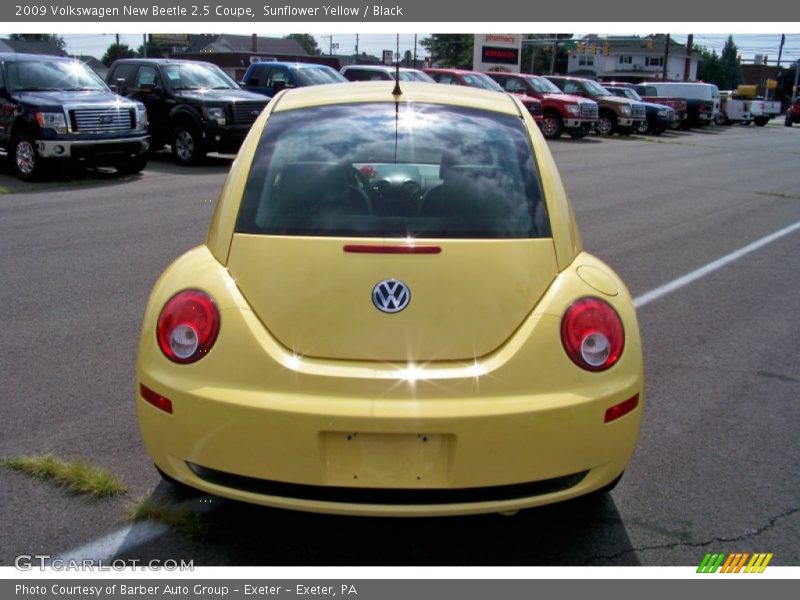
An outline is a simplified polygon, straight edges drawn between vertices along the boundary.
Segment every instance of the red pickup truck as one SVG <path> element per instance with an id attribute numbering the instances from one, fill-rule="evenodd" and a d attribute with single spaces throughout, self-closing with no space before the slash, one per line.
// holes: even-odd
<path id="1" fill-rule="evenodd" d="M 520 97 L 524 102 L 526 98 L 534 98 L 542 101 L 543 119 L 540 127 L 544 136 L 548 139 L 559 138 L 564 131 L 574 138 L 582 138 L 594 130 L 599 116 L 597 103 L 589 99 L 567 94 L 545 78 L 532 75 L 500 72 L 488 72 L 487 74 L 507 91 Z"/>
<path id="2" fill-rule="evenodd" d="M 475 71 L 456 69 L 430 68 L 422 70 L 439 83 L 446 84 L 468 86 L 500 92 L 507 92 L 499 84 L 486 74 Z M 526 107 L 535 121 L 541 128 L 543 124 L 543 103 L 532 97 L 520 97 L 520 99 Z"/>

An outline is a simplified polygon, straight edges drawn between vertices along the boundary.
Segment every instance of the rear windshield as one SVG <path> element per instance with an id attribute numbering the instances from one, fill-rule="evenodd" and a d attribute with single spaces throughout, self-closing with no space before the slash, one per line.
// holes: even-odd
<path id="1" fill-rule="evenodd" d="M 366 103 L 305 108 L 272 114 L 263 132 L 247 182 L 236 229 L 239 233 L 293 235 L 367 237 L 526 238 L 549 237 L 550 231 L 534 157 L 524 124 L 519 117 L 478 110 L 423 104 Z"/>

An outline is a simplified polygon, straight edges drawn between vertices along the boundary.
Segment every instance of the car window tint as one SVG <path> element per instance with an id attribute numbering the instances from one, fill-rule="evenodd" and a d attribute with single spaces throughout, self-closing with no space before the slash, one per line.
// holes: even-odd
<path id="1" fill-rule="evenodd" d="M 140 88 L 146 85 L 156 85 L 158 77 L 156 68 L 151 66 L 141 66 L 138 72 L 135 84 L 135 88 Z"/>
<path id="2" fill-rule="evenodd" d="M 423 104 L 399 106 L 397 112 L 392 102 L 314 107 L 274 113 L 265 127 L 249 174 L 237 223 L 237 232 L 254 234 L 372 237 L 548 238 L 550 230 L 531 144 L 523 122 L 517 117 L 479 110 Z"/>
<path id="3" fill-rule="evenodd" d="M 134 78 L 138 68 L 138 64 L 119 64 L 114 71 L 110 83 L 112 86 L 116 83 L 118 79 L 123 79 L 125 87 L 134 87 Z"/>
<path id="4" fill-rule="evenodd" d="M 264 77 L 266 70 L 264 67 L 255 67 L 251 69 L 251 70 L 247 80 L 245 83 L 252 86 L 263 87 L 265 78 Z"/>

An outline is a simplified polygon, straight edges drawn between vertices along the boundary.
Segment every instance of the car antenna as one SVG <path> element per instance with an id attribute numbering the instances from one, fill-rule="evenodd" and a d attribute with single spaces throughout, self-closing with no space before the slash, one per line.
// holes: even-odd
<path id="1" fill-rule="evenodd" d="M 402 91 L 400 87 L 400 80 L 399 67 L 400 69 L 399 60 L 399 34 L 396 34 L 396 48 L 397 48 L 395 56 L 396 67 L 395 78 L 395 86 L 392 92 L 393 96 L 402 96 Z"/>

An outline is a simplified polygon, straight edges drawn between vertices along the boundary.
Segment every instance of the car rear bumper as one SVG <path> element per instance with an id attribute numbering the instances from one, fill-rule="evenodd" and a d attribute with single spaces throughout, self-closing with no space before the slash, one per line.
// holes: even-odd
<path id="1" fill-rule="evenodd" d="M 642 413 L 641 381 L 632 381 L 630 386 L 591 398 L 576 397 L 570 393 L 508 398 L 412 399 L 406 401 L 306 396 L 287 397 L 263 391 L 203 388 L 189 393 L 170 389 L 163 383 L 147 382 L 150 387 L 173 402 L 173 415 L 159 410 L 138 395 L 137 404 L 143 441 L 158 467 L 177 480 L 215 495 L 275 507 L 331 513 L 395 516 L 461 514 L 510 511 L 569 499 L 598 489 L 620 475 L 635 449 Z M 606 409 L 638 395 L 639 405 L 634 411 L 610 423 L 603 422 Z"/>

